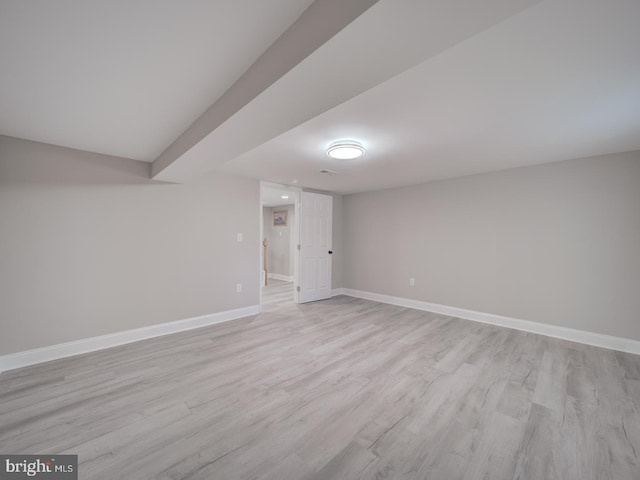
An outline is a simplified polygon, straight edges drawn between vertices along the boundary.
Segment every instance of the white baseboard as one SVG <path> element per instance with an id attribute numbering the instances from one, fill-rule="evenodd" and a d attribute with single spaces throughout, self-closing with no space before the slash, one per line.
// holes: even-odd
<path id="1" fill-rule="evenodd" d="M 293 280 L 293 276 L 289 276 L 278 274 L 273 273 L 269 273 L 267 278 L 272 279 L 279 280 L 287 282 L 292 282 Z"/>
<path id="2" fill-rule="evenodd" d="M 486 313 L 469 310 L 438 304 L 380 294 L 344 288 L 334 290 L 334 292 L 340 290 L 340 294 L 420 310 L 427 311 L 440 314 L 509 328 L 604 348 L 640 355 L 640 341 L 558 326 Z"/>
<path id="3" fill-rule="evenodd" d="M 25 351 L 6 355 L 0 357 L 0 372 L 49 361 L 104 349 L 179 332 L 211 325 L 253 315 L 260 313 L 260 305 L 252 306 L 169 322 L 114 333 Z"/>
<path id="4" fill-rule="evenodd" d="M 344 291 L 346 289 L 342 288 L 337 288 L 332 290 L 332 297 L 334 296 L 343 295 L 345 294 Z"/>

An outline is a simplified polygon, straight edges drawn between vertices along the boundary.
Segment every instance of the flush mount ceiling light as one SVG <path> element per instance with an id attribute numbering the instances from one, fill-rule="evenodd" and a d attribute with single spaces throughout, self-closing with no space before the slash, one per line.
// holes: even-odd
<path id="1" fill-rule="evenodd" d="M 333 158 L 343 160 L 348 160 L 357 158 L 365 154 L 365 149 L 360 143 L 353 141 L 339 141 L 341 142 L 336 142 L 330 145 L 327 150 L 327 155 Z"/>
<path id="2" fill-rule="evenodd" d="M 287 195 L 281 195 L 281 199 L 287 199 L 290 197 Z"/>

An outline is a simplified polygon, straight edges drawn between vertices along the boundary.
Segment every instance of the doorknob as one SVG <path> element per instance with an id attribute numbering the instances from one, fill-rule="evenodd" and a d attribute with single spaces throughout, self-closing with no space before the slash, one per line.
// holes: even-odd
<path id="1" fill-rule="evenodd" d="M 334 252 L 331 250 L 329 250 L 328 253 L 330 255 Z"/>

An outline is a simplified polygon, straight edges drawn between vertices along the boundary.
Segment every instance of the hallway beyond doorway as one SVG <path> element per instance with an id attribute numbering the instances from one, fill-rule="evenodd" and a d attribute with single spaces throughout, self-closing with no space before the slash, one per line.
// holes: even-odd
<path id="1" fill-rule="evenodd" d="M 271 312 L 280 311 L 296 305 L 296 304 L 293 300 L 293 282 L 287 282 L 270 278 L 268 281 L 268 285 L 262 287 L 262 312 Z"/>

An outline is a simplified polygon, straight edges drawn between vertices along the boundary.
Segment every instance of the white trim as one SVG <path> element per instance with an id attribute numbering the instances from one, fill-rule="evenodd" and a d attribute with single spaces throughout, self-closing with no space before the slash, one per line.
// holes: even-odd
<path id="1" fill-rule="evenodd" d="M 344 291 L 346 289 L 342 288 L 334 288 L 336 289 L 332 289 L 332 297 L 340 295 L 344 295 L 345 294 Z"/>
<path id="2" fill-rule="evenodd" d="M 293 276 L 289 276 L 278 274 L 272 273 L 268 273 L 268 278 L 271 279 L 279 280 L 287 282 L 293 282 L 294 277 Z"/>
<path id="3" fill-rule="evenodd" d="M 262 290 L 265 285 L 264 254 L 264 247 L 262 243 L 264 238 L 264 219 L 263 212 L 264 208 L 262 202 L 264 183 L 261 181 L 259 185 L 259 200 L 258 204 L 259 212 L 259 235 L 260 233 L 258 244 L 259 274 L 258 295 L 258 304 L 262 307 Z"/>
<path id="4" fill-rule="evenodd" d="M 356 297 L 383 303 L 421 310 L 504 327 L 543 335 L 556 338 L 604 348 L 640 355 L 640 341 L 569 328 L 492 314 L 469 310 L 438 304 L 375 293 L 344 288 L 333 291 L 341 290 L 340 294 Z"/>
<path id="5" fill-rule="evenodd" d="M 202 327 L 254 315 L 260 313 L 260 305 L 255 305 L 247 307 L 231 310 L 180 320 L 162 323 L 140 328 L 103 335 L 11 354 L 0 356 L 0 372 L 40 363 L 95 351 L 179 332 Z"/>

